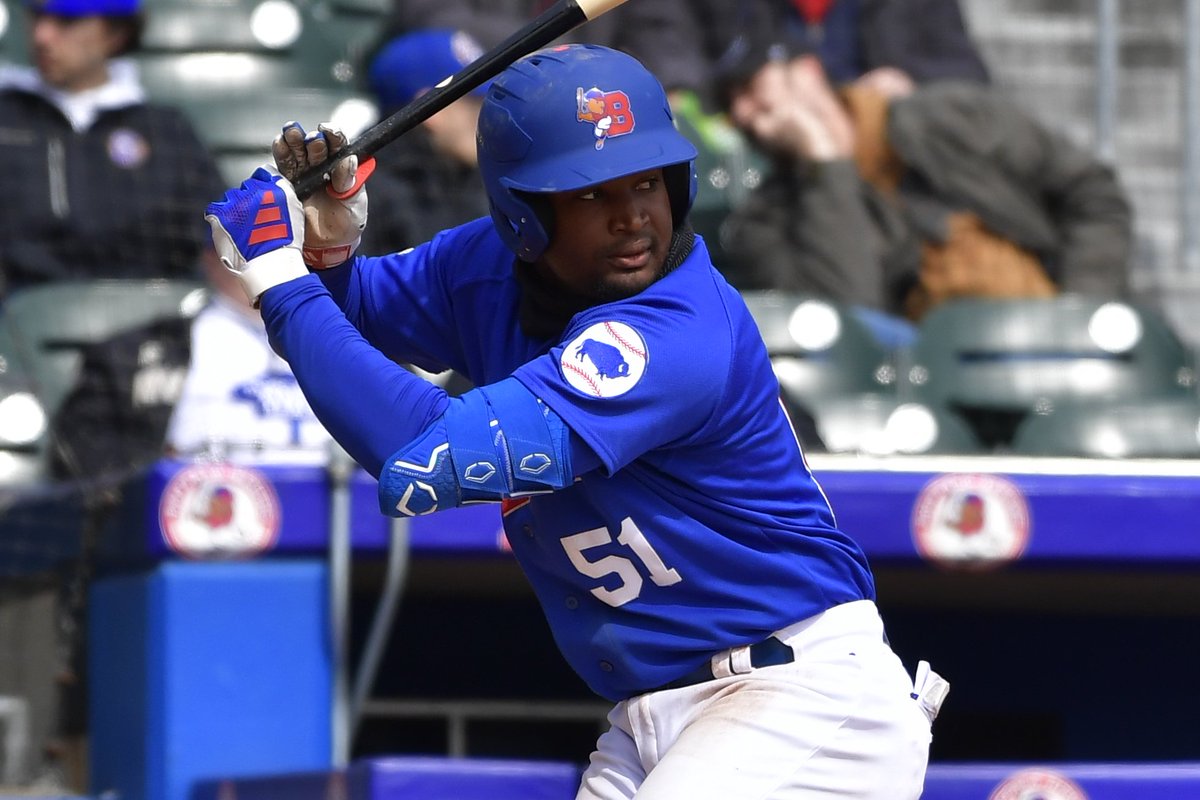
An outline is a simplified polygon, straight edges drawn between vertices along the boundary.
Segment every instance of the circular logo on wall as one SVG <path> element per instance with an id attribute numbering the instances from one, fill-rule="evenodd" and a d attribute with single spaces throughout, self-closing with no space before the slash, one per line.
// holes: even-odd
<path id="1" fill-rule="evenodd" d="M 279 501 L 271 484 L 257 471 L 232 464 L 201 464 L 184 467 L 168 483 L 159 501 L 159 523 L 165 543 L 173 551 L 191 558 L 250 557 L 269 550 L 277 540 L 280 521 Z"/>
<path id="2" fill-rule="evenodd" d="M 1030 518 L 1026 500 L 1017 486 L 1005 477 L 987 474 L 946 474 L 933 479 L 920 492 L 915 500 L 911 522 L 914 545 L 921 557 L 938 564 L 955 568 L 980 569 L 994 567 L 1018 559 L 1025 551 L 1030 535 Z"/>
<path id="3" fill-rule="evenodd" d="M 1042 769 L 1026 769 L 1013 774 L 996 787 L 987 800 L 1088 800 L 1088 795 L 1074 782 L 1062 774 Z"/>
<path id="4" fill-rule="evenodd" d="M 560 358 L 562 373 L 569 384 L 584 394 L 597 397 L 614 397 L 624 394 L 636 385 L 644 373 L 648 360 L 647 348 L 641 335 L 633 327 L 621 322 L 609 321 L 591 325 L 567 345 Z"/>

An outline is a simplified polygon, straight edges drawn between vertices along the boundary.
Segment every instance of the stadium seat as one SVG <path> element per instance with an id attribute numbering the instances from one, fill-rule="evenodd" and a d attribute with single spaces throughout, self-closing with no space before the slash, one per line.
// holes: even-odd
<path id="1" fill-rule="evenodd" d="M 142 80 L 149 97 L 160 102 L 185 104 L 193 96 L 203 98 L 214 96 L 269 98 L 275 91 L 296 91 L 303 90 L 352 92 L 352 87 L 334 80 L 318 62 L 300 57 L 293 58 L 286 52 L 219 50 L 181 52 L 141 52 L 136 59 Z"/>
<path id="2" fill-rule="evenodd" d="M 1030 414 L 1018 427 L 1012 449 L 1018 454 L 1073 457 L 1136 458 L 1200 458 L 1200 396 L 1182 396 L 1082 404 L 1061 404 L 1046 412 Z"/>
<path id="3" fill-rule="evenodd" d="M 26 27 L 25 10 L 20 0 L 0 0 L 0 63 L 23 64 L 28 63 L 28 37 Z"/>
<path id="4" fill-rule="evenodd" d="M 1046 412 L 1060 404 L 1188 395 L 1195 390 L 1195 356 L 1161 316 L 1151 310 L 1124 303 L 1066 295 L 1052 298 L 1028 300 L 961 299 L 939 305 L 922 321 L 916 343 L 900 369 L 899 393 L 904 397 L 953 410 L 971 425 L 986 446 L 1008 447 L 1020 422 L 1031 412 Z"/>
<path id="5" fill-rule="evenodd" d="M 42 472 L 37 447 L 46 430 L 49 421 L 35 395 L 32 379 L 16 355 L 16 346 L 5 327 L 0 324 L 0 487 L 8 488 L 33 484 L 41 478 Z"/>
<path id="6" fill-rule="evenodd" d="M 319 123 L 331 121 L 338 125 L 352 138 L 364 127 L 363 122 L 374 120 L 374 107 L 365 99 L 340 90 L 298 89 L 279 89 L 257 99 L 249 96 L 194 95 L 179 104 L 197 121 L 197 131 L 217 159 L 231 155 L 254 156 L 260 161 L 270 158 L 270 143 L 287 121 L 298 120 L 310 130 Z"/>
<path id="7" fill-rule="evenodd" d="M 391 10 L 391 4 L 385 0 L 316 0 L 316 2 L 301 5 L 305 23 L 298 47 L 310 57 L 316 57 L 337 81 L 365 87 L 363 76 L 369 54 L 381 43 L 388 28 L 387 17 Z"/>
<path id="8" fill-rule="evenodd" d="M 147 9 L 147 20 L 142 39 L 142 50 L 148 53 L 163 52 L 226 51 L 249 52 L 273 52 L 282 50 L 291 45 L 257 36 L 251 23 L 253 9 L 245 4 L 206 5 L 201 3 L 169 3 L 158 0 Z"/>
<path id="9" fill-rule="evenodd" d="M 328 0 L 328 2 L 320 2 L 314 6 L 314 10 L 319 6 L 327 6 L 333 13 L 356 14 L 372 17 L 379 24 L 393 9 L 393 3 L 389 0 Z M 312 10 L 309 15 L 318 16 L 318 11 Z"/>
<path id="10" fill-rule="evenodd" d="M 896 355 L 883 346 L 860 319 L 836 303 L 806 295 L 771 291 L 742 292 L 764 338 L 781 390 L 781 397 L 797 428 L 797 432 L 807 449 L 849 453 L 978 453 L 983 446 L 964 422 L 937 405 L 904 398 L 896 393 Z"/>
<path id="11" fill-rule="evenodd" d="M 893 394 L 862 393 L 853 395 L 817 398 L 810 404 L 817 433 L 825 452 L 882 455 L 982 454 L 986 450 L 969 426 L 956 415 L 943 408 L 905 400 Z"/>
<path id="12" fill-rule="evenodd" d="M 9 295 L 0 309 L 0 359 L 7 368 L 0 375 L 0 403 L 15 392 L 28 391 L 36 398 L 47 425 L 77 380 L 83 347 L 161 318 L 193 315 L 203 306 L 207 290 L 198 282 L 157 280 L 100 280 L 63 282 L 27 288 Z M 35 441 L 12 449 L 26 456 L 33 453 L 42 464 L 49 444 L 44 434 Z M 0 441 L 0 451 L 6 449 Z"/>
<path id="13" fill-rule="evenodd" d="M 264 97 L 280 87 L 354 90 L 355 72 L 349 60 L 365 33 L 367 14 L 352 14 L 359 28 L 352 29 L 343 24 L 343 17 L 352 12 L 339 12 L 328 3 L 302 0 L 226 0 L 217 3 L 192 0 L 152 0 L 147 9 L 147 24 L 140 50 L 134 54 L 151 97 L 167 102 L 197 93 L 221 92 L 253 94 Z"/>
<path id="14" fill-rule="evenodd" d="M 217 165 L 221 176 L 226 186 L 230 188 L 237 187 L 245 180 L 259 167 L 270 161 L 271 157 L 267 149 L 263 148 L 260 152 L 235 152 L 217 153 L 216 158 Z"/>
<path id="15" fill-rule="evenodd" d="M 742 295 L 760 330 L 780 380 L 786 390 L 798 398 L 809 399 L 825 396 L 841 396 L 863 392 L 878 393 L 892 391 L 895 374 L 890 353 L 877 342 L 865 325 L 839 305 L 826 300 L 801 294 L 770 291 L 745 291 Z"/>
<path id="16" fill-rule="evenodd" d="M 303 86 L 274 80 L 287 72 L 287 59 L 277 56 L 247 53 L 208 53 L 156 57 L 142 62 L 147 91 L 182 109 L 192 121 L 199 136 L 217 160 L 227 183 L 236 185 L 257 166 L 270 159 L 270 143 L 285 122 L 295 119 L 310 129 L 322 122 L 333 122 L 352 138 L 376 120 L 378 111 L 368 98 L 345 86 Z M 220 65 L 219 69 L 202 67 L 200 62 Z M 262 91 L 261 86 L 272 86 L 271 91 Z M 218 80 L 219 75 L 227 75 L 229 80 Z"/>

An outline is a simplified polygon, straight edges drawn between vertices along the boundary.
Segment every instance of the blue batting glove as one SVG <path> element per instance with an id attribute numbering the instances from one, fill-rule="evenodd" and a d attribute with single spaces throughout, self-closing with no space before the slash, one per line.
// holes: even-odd
<path id="1" fill-rule="evenodd" d="M 226 192 L 224 199 L 208 204 L 205 217 L 210 225 L 215 249 L 223 265 L 238 277 L 252 305 L 257 306 L 262 293 L 274 286 L 308 274 L 302 255 L 302 246 L 305 225 L 303 207 L 290 183 L 271 166 L 259 167 L 239 188 Z"/>

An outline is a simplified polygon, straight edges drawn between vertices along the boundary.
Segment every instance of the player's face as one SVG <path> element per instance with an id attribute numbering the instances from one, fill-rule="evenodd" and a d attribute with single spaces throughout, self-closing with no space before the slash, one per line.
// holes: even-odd
<path id="1" fill-rule="evenodd" d="M 120 45 L 122 36 L 108 20 L 100 16 L 68 17 L 51 14 L 36 13 L 31 18 L 30 36 L 32 60 L 45 82 L 53 87 L 72 92 L 98 87 L 108 80 L 107 61 Z"/>
<path id="2" fill-rule="evenodd" d="M 661 168 L 619 178 L 580 190 L 549 195 L 554 215 L 554 237 L 541 262 L 569 289 L 602 302 L 630 297 L 642 291 L 662 275 L 672 233 L 671 207 Z"/>

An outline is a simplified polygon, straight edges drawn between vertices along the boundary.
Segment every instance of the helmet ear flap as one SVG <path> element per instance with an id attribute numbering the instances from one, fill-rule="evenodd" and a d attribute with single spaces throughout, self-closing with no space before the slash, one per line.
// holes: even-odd
<path id="1" fill-rule="evenodd" d="M 663 168 L 663 179 L 669 196 L 672 214 L 672 226 L 676 229 L 682 226 L 693 204 L 697 189 L 697 181 L 694 166 L 694 160 L 677 164 L 669 165 Z"/>
<path id="2" fill-rule="evenodd" d="M 549 197 L 541 194 L 506 188 L 508 208 L 504 208 L 489 194 L 489 206 L 498 233 L 507 246 L 523 261 L 531 263 L 537 261 L 548 246 L 553 235 L 554 217 Z"/>
<path id="3" fill-rule="evenodd" d="M 549 196 L 545 194 L 514 190 L 514 194 L 533 213 L 533 219 L 528 224 L 530 228 L 530 235 L 526 238 L 538 240 L 539 245 L 533 253 L 533 261 L 540 256 L 553 240 L 555 229 L 555 222 L 552 204 Z"/>

